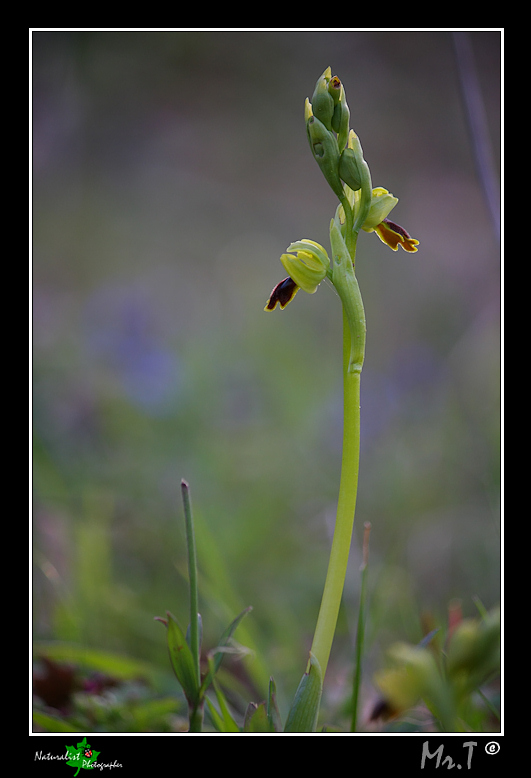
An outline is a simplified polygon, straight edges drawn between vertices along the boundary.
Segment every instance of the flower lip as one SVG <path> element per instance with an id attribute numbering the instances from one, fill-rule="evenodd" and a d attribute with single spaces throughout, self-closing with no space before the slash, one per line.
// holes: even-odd
<path id="1" fill-rule="evenodd" d="M 336 75 L 331 78 L 329 84 L 329 91 L 332 89 L 337 91 L 338 92 L 340 91 L 341 87 L 341 82 L 338 76 Z"/>
<path id="2" fill-rule="evenodd" d="M 288 276 L 280 282 L 273 288 L 264 310 L 267 311 L 273 311 L 278 304 L 283 310 L 293 298 L 299 289 L 298 285 L 294 282 L 292 278 Z"/>
<path id="3" fill-rule="evenodd" d="M 406 230 L 399 225 L 386 218 L 379 224 L 375 228 L 375 230 L 381 240 L 393 250 L 397 251 L 399 245 L 407 252 L 412 253 L 416 252 L 419 241 L 412 238 Z"/>
<path id="4" fill-rule="evenodd" d="M 396 232 L 406 239 L 411 239 L 411 237 L 407 231 L 399 225 L 395 223 L 388 219 L 382 220 L 387 224 L 389 228 Z"/>

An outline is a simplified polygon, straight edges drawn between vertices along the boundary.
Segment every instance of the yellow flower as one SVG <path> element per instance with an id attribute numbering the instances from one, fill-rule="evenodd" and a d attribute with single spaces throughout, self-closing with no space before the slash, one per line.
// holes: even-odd
<path id="1" fill-rule="evenodd" d="M 398 202 L 398 198 L 395 197 L 382 187 L 372 189 L 372 199 L 369 213 L 362 227 L 363 231 L 370 232 L 375 231 L 380 239 L 393 250 L 397 251 L 399 245 L 407 252 L 416 252 L 419 241 L 411 237 L 407 231 L 399 225 L 389 220 L 388 215 Z M 354 192 L 354 204 L 359 198 L 359 193 Z"/>
<path id="2" fill-rule="evenodd" d="M 389 214 L 398 202 L 398 199 L 382 187 L 375 187 L 372 191 L 370 210 L 362 226 L 365 231 L 370 232 L 374 230 Z"/>
<path id="3" fill-rule="evenodd" d="M 299 287 L 310 294 L 314 294 L 320 283 L 326 275 L 330 264 L 328 255 L 324 247 L 316 242 L 306 239 L 291 243 L 286 252 L 294 252 L 283 254 L 280 259 L 286 270 Z"/>
<path id="4" fill-rule="evenodd" d="M 320 283 L 327 274 L 330 262 L 326 250 L 319 244 L 311 240 L 303 239 L 293 243 L 288 247 L 287 251 L 292 253 L 283 254 L 280 259 L 289 276 L 275 286 L 265 307 L 266 311 L 274 310 L 278 304 L 282 310 L 293 299 L 299 288 L 310 294 L 314 294 Z"/>

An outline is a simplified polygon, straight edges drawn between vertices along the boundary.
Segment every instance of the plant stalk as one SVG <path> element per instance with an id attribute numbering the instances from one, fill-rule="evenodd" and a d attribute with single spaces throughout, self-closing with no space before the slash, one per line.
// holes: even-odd
<path id="1" fill-rule="evenodd" d="M 335 527 L 326 579 L 311 651 L 318 659 L 324 679 L 334 635 L 345 581 L 352 535 L 357 494 L 359 465 L 360 435 L 360 384 L 365 338 L 365 322 L 363 316 L 354 323 L 343 308 L 343 381 L 344 397 L 343 444 L 340 486 Z M 355 337 L 359 342 L 359 347 L 355 348 L 357 358 L 353 359 L 351 343 Z M 363 311 L 360 295 L 357 309 Z"/>
<path id="2" fill-rule="evenodd" d="M 200 646 L 199 623 L 198 592 L 197 569 L 197 561 L 194 529 L 190 495 L 188 483 L 182 479 L 181 486 L 184 510 L 186 533 L 190 592 L 190 648 L 194 658 L 197 684 L 199 689 L 200 681 Z"/>
<path id="3" fill-rule="evenodd" d="M 369 522 L 365 522 L 364 529 L 363 552 L 363 558 L 361 568 L 361 584 L 356 641 L 355 662 L 355 669 L 353 681 L 352 703 L 351 732 L 357 732 L 358 706 L 360 693 L 365 626 L 365 617 L 367 593 L 367 576 L 369 544 L 369 539 L 371 526 Z"/>
<path id="4" fill-rule="evenodd" d="M 200 634 L 199 619 L 198 592 L 197 559 L 194 528 L 190 494 L 188 483 L 184 479 L 180 482 L 184 509 L 187 546 L 189 579 L 190 597 L 190 627 L 189 631 L 190 641 L 190 648 L 194 661 L 194 666 L 196 678 L 196 686 L 199 691 L 201 683 L 200 664 Z M 202 728 L 203 714 L 203 705 L 201 701 L 199 704 L 190 705 L 190 732 L 200 732 Z"/>

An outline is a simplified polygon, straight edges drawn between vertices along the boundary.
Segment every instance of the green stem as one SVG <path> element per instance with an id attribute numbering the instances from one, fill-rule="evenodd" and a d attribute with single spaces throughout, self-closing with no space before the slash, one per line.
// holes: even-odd
<path id="1" fill-rule="evenodd" d="M 354 267 L 356 243 L 358 234 L 353 232 L 354 221 L 352 208 L 346 195 L 339 199 L 340 200 L 345 216 L 345 242 L 352 260 L 353 267 Z"/>
<path id="2" fill-rule="evenodd" d="M 355 671 L 353 681 L 351 731 L 356 733 L 357 729 L 358 707 L 360 691 L 362 670 L 362 663 L 365 627 L 365 615 L 367 592 L 367 577 L 369 537 L 371 525 L 367 521 L 364 526 L 363 557 L 361 569 L 361 584 L 356 641 L 356 648 Z"/>
<path id="3" fill-rule="evenodd" d="M 201 733 L 203 728 L 204 710 L 204 704 L 202 700 L 198 705 L 190 708 L 189 713 L 189 733 Z"/>
<path id="4" fill-rule="evenodd" d="M 196 680 L 196 686 L 198 693 L 201 685 L 200 662 L 200 637 L 198 595 L 197 559 L 194 528 L 189 486 L 184 479 L 180 482 L 184 509 L 187 545 L 190 594 L 190 648 L 194 661 Z M 189 731 L 197 733 L 202 731 L 203 717 L 204 713 L 203 702 L 198 696 L 197 700 L 189 705 L 189 721 L 190 727 Z"/>
<path id="5" fill-rule="evenodd" d="M 184 480 L 181 480 L 181 487 L 185 518 L 188 559 L 189 578 L 190 590 L 190 647 L 194 660 L 197 686 L 198 690 L 200 686 L 200 639 L 198 597 L 197 564 L 195 537 L 190 495 L 188 483 Z"/>
<path id="6" fill-rule="evenodd" d="M 357 496 L 360 440 L 360 383 L 365 343 L 365 322 L 361 297 L 356 280 L 354 285 L 350 284 L 348 305 L 341 288 L 336 287 L 343 303 L 343 376 L 344 398 L 343 443 L 341 476 L 336 521 L 324 591 L 311 650 L 319 662 L 324 678 L 329 658 L 342 597 L 348 562 Z"/>

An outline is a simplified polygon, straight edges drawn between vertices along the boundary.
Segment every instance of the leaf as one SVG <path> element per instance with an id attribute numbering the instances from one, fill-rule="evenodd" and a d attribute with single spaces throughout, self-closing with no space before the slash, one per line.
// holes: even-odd
<path id="1" fill-rule="evenodd" d="M 199 690 L 194 661 L 192 653 L 185 636 L 174 616 L 169 612 L 167 612 L 168 619 L 167 624 L 167 637 L 171 663 L 176 676 L 183 689 L 185 695 L 190 705 L 195 706 L 199 703 Z"/>
<path id="2" fill-rule="evenodd" d="M 322 691 L 322 675 L 319 663 L 315 656 L 311 652 L 307 670 L 301 680 L 289 713 L 284 732 L 314 732 L 316 728 Z"/>
<path id="3" fill-rule="evenodd" d="M 208 697 L 205 698 L 216 729 L 220 732 L 240 732 L 240 729 L 229 711 L 229 707 L 225 696 L 218 683 L 213 678 L 213 686 L 220 709 L 221 714 L 215 709 Z M 212 662 L 211 658 L 209 661 Z"/>
<path id="4" fill-rule="evenodd" d="M 245 715 L 243 731 L 249 733 L 269 733 L 273 732 L 268 717 L 265 700 L 258 704 L 251 702 L 249 704 Z"/>
<path id="5" fill-rule="evenodd" d="M 231 623 L 222 635 L 218 643 L 219 648 L 223 647 L 229 644 L 229 641 L 243 617 L 252 610 L 252 606 L 249 606 L 242 611 Z M 214 672 L 217 672 L 223 659 L 223 653 L 221 652 L 216 655 L 214 662 Z"/>
<path id="6" fill-rule="evenodd" d="M 143 662 L 121 655 L 61 642 L 50 643 L 38 641 L 34 643 L 34 651 L 36 656 L 41 657 L 47 656 L 57 662 L 64 662 L 73 663 L 89 670 L 99 672 L 116 678 L 120 680 L 135 679 L 139 677 L 147 678 L 155 682 L 160 672 L 147 662 Z M 162 619 L 156 619 L 163 622 L 166 626 L 166 621 Z"/>
<path id="7" fill-rule="evenodd" d="M 271 676 L 269 684 L 267 713 L 271 731 L 276 732 L 282 732 L 282 726 L 281 719 L 276 700 L 276 685 L 274 680 Z"/>
<path id="8" fill-rule="evenodd" d="M 243 617 L 253 609 L 251 605 L 242 611 L 231 623 L 221 636 L 216 647 L 209 652 L 209 655 L 213 657 L 213 662 L 209 662 L 209 669 L 202 682 L 199 694 L 201 699 L 210 685 L 223 660 L 225 652 L 223 649 L 230 645 L 232 635 L 236 629 Z"/>
<path id="9" fill-rule="evenodd" d="M 213 704 L 208 697 L 205 698 L 210 717 L 214 726 L 217 732 L 224 733 L 226 732 L 225 725 L 223 718 L 218 712 L 215 708 Z"/>
<path id="10" fill-rule="evenodd" d="M 39 728 L 45 732 L 66 732 L 71 733 L 80 728 L 80 725 L 73 722 L 68 719 L 60 718 L 43 712 L 38 710 L 34 710 L 32 715 L 33 721 Z"/>

